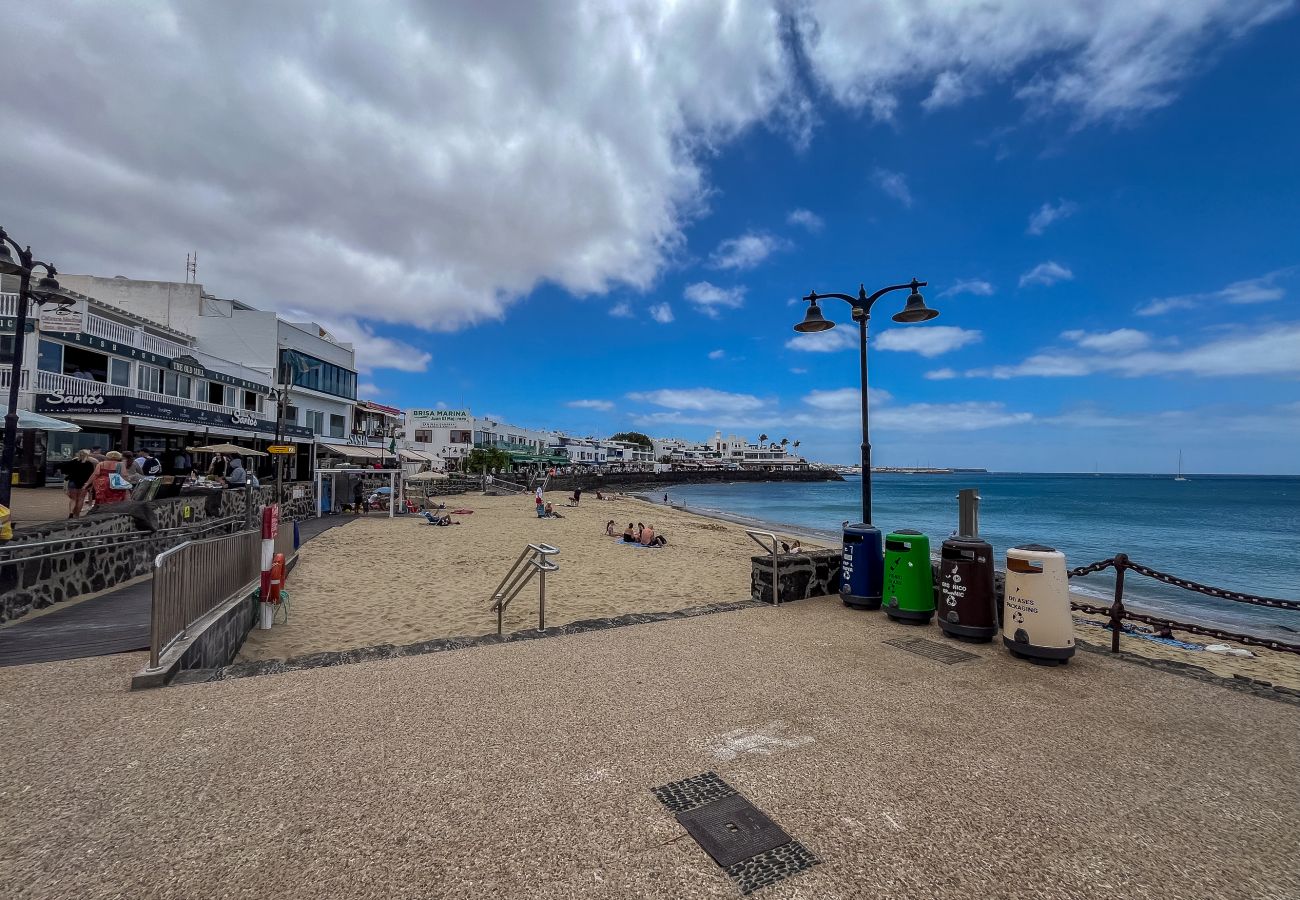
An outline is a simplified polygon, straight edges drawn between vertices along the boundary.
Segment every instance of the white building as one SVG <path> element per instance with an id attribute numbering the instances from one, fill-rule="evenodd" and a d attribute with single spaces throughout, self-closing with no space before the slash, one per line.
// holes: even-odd
<path id="1" fill-rule="evenodd" d="M 234 361 L 260 373 L 268 386 L 283 387 L 284 430 L 290 442 L 315 443 L 317 451 L 337 458 L 358 457 L 357 461 L 368 462 L 370 454 L 349 447 L 348 440 L 353 423 L 357 378 L 353 346 L 335 339 L 316 323 L 284 321 L 273 312 L 257 309 L 241 301 L 213 297 L 199 284 L 150 281 L 80 275 L 60 275 L 62 286 L 88 295 L 117 309 L 193 336 L 194 348 L 203 356 Z M 313 453 L 306 447 L 297 455 L 299 476 L 306 477 Z M 216 388 L 211 389 L 210 403 L 216 398 Z M 266 411 L 274 420 L 275 408 Z"/>
<path id="2" fill-rule="evenodd" d="M 414 451 L 436 457 L 448 468 L 461 468 L 472 449 L 494 448 L 509 453 L 515 463 L 522 465 L 556 465 L 565 462 L 552 450 L 558 443 L 553 433 L 502 422 L 490 417 L 476 417 L 467 409 L 413 409 L 405 411 L 404 436 Z"/>

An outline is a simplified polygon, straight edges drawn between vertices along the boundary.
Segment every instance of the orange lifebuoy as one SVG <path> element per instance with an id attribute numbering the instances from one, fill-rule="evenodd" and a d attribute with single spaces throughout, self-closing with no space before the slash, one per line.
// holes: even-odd
<path id="1" fill-rule="evenodd" d="M 266 602 L 276 604 L 281 603 L 281 593 L 285 577 L 285 559 L 283 553 L 275 553 L 270 570 L 268 594 Z"/>

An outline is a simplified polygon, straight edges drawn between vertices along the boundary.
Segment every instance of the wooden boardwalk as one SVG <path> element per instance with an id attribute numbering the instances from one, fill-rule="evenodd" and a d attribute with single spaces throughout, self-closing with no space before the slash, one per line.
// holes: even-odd
<path id="1" fill-rule="evenodd" d="M 150 647 L 150 620 L 152 597 L 152 579 L 147 579 L 91 599 L 75 603 L 42 616 L 21 620 L 13 625 L 0 629 L 0 666 L 13 666 L 144 650 Z M 331 527 L 351 521 L 351 517 L 333 516 L 320 519 L 306 519 L 299 522 L 299 542 L 304 543 Z"/>

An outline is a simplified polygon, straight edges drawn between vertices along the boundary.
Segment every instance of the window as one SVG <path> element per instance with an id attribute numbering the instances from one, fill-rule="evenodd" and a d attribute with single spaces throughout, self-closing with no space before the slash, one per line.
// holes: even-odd
<path id="1" fill-rule="evenodd" d="M 429 443 L 433 443 L 433 434 L 432 430 L 424 430 L 416 429 L 414 439 L 416 442 Z"/>
<path id="2" fill-rule="evenodd" d="M 15 340 L 15 334 L 0 334 L 0 363 L 7 364 L 11 364 L 13 359 Z"/>
<path id="3" fill-rule="evenodd" d="M 126 360 L 116 359 L 110 359 L 110 382 L 115 385 L 129 387 L 130 383 L 130 362 Z"/>
<path id="4" fill-rule="evenodd" d="M 287 403 L 284 407 L 283 417 L 286 424 L 297 424 L 299 419 L 299 411 L 297 407 Z"/>
<path id="5" fill-rule="evenodd" d="M 163 370 L 163 393 L 169 396 L 187 399 L 191 398 L 191 391 L 192 377 L 170 370 Z"/>
<path id="6" fill-rule="evenodd" d="M 158 367 L 141 364 L 138 366 L 137 383 L 138 389 L 161 394 L 162 382 L 162 372 Z"/>
<path id="7" fill-rule="evenodd" d="M 324 423 L 324 413 L 319 411 L 311 410 L 307 410 L 306 414 L 307 418 L 306 424 L 312 430 L 314 434 L 321 435 L 325 434 Z"/>
<path id="8" fill-rule="evenodd" d="M 330 437 L 344 437 L 345 419 L 343 415 L 331 414 L 330 419 Z"/>
<path id="9" fill-rule="evenodd" d="M 261 412 L 260 405 L 261 395 L 253 391 L 243 390 L 243 407 L 246 411 L 255 412 Z"/>
<path id="10" fill-rule="evenodd" d="M 356 373 L 343 367 L 322 361 L 296 351 L 282 349 L 280 357 L 282 370 L 294 385 L 350 399 L 356 399 Z"/>
<path id="11" fill-rule="evenodd" d="M 63 345 L 43 339 L 38 342 L 38 370 L 62 374 L 62 363 Z"/>

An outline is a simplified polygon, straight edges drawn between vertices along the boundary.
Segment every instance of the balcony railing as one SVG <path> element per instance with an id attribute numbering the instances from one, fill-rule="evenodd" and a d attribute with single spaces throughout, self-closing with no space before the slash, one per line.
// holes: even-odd
<path id="1" fill-rule="evenodd" d="M 233 412 L 260 414 L 238 407 L 215 404 L 204 401 L 163 394 L 120 385 L 111 384 L 44 371 L 36 371 L 36 391 L 42 393 L 57 391 L 67 394 L 90 394 L 133 397 L 161 403 L 181 405 L 228 415 Z"/>
<path id="2" fill-rule="evenodd" d="M 8 367 L 0 368 L 0 389 L 8 389 L 11 383 L 11 376 L 12 370 Z M 28 372 L 25 369 L 21 371 L 19 385 L 20 390 L 26 390 L 28 383 Z"/>
<path id="3" fill-rule="evenodd" d="M 14 316 L 17 312 L 18 295 L 15 293 L 9 293 L 0 293 L 0 315 L 7 316 Z"/>

